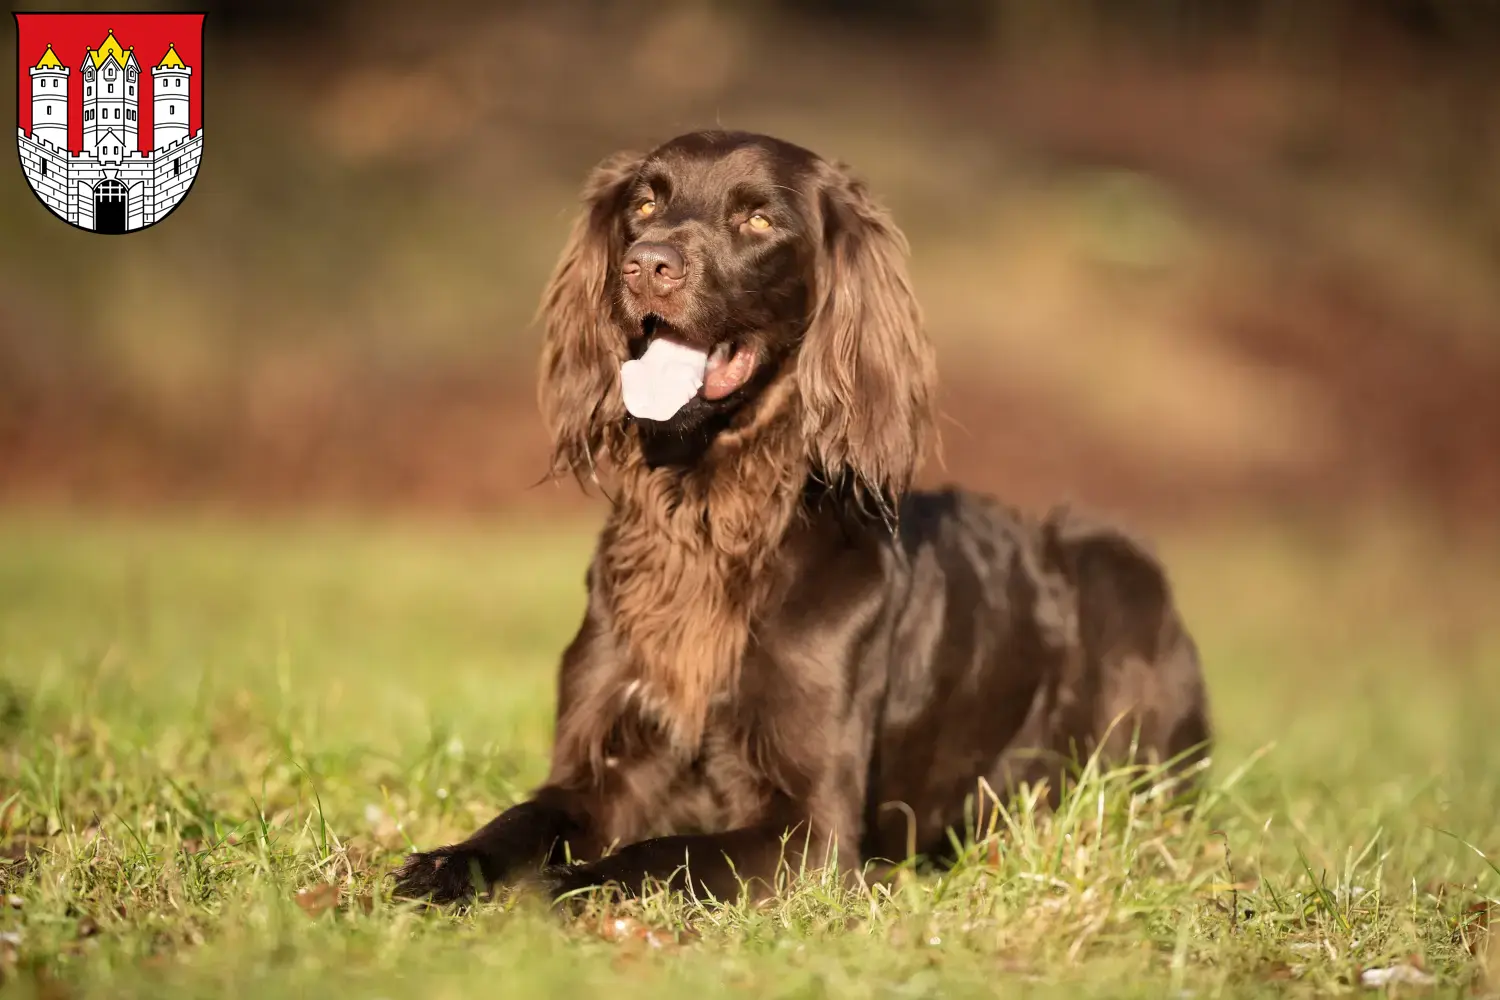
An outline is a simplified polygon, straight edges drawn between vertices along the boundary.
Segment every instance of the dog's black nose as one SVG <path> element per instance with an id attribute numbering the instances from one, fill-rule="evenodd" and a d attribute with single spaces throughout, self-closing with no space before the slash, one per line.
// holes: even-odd
<path id="1" fill-rule="evenodd" d="M 660 296 L 668 295 L 681 284 L 686 275 L 686 264 L 682 255 L 676 248 L 667 243 L 641 242 L 632 247 L 626 257 L 622 271 L 625 282 L 633 293 Z"/>

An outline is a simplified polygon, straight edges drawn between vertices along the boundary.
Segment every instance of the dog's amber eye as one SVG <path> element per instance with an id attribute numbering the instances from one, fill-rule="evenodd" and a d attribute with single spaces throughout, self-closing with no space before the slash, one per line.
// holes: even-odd
<path id="1" fill-rule="evenodd" d="M 638 206 L 637 213 L 643 217 L 648 217 L 653 214 L 657 206 L 655 200 L 646 200 Z"/>
<path id="2" fill-rule="evenodd" d="M 771 222 L 765 215 L 758 213 L 754 213 L 748 220 L 748 225 L 753 229 L 759 231 L 763 231 L 771 228 Z"/>

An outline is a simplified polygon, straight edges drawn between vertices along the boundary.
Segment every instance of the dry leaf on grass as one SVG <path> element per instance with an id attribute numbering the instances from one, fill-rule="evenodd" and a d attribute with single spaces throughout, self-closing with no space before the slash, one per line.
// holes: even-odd
<path id="1" fill-rule="evenodd" d="M 1282 961 L 1273 961 L 1262 965 L 1258 971 L 1263 979 L 1274 981 L 1288 981 L 1296 978 L 1297 974 L 1291 965 Z"/>
<path id="2" fill-rule="evenodd" d="M 638 943 L 652 949 L 663 949 L 676 946 L 695 936 L 688 932 L 680 934 L 666 929 L 650 927 L 631 917 L 625 916 L 605 917 L 597 930 L 598 936 L 607 941 L 619 944 L 631 944 Z"/>
<path id="3" fill-rule="evenodd" d="M 30 853 L 40 845 L 35 838 L 18 837 L 0 844 L 0 886 L 18 882 L 29 872 L 32 864 Z"/>
<path id="4" fill-rule="evenodd" d="M 1492 902 L 1482 899 L 1471 904 L 1453 921 L 1452 941 L 1464 948 L 1468 953 L 1477 957 L 1482 957 L 1492 936 L 1490 932 Z"/>
<path id="5" fill-rule="evenodd" d="M 311 917 L 317 917 L 337 906 L 341 898 L 341 891 L 338 886 L 330 883 L 321 883 L 317 885 L 299 889 L 295 896 L 298 906 Z"/>

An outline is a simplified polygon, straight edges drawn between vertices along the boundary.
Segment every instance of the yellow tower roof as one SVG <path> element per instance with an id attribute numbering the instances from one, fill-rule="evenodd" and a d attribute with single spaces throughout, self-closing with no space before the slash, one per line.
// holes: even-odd
<path id="1" fill-rule="evenodd" d="M 112 30 L 107 33 L 107 37 L 98 49 L 88 50 L 88 55 L 97 70 L 105 61 L 112 59 L 123 68 L 125 68 L 129 51 L 122 47 L 113 34 Z"/>
<path id="2" fill-rule="evenodd" d="M 169 44 L 169 48 L 157 68 L 185 68 L 185 65 L 175 50 L 175 45 Z"/>
<path id="3" fill-rule="evenodd" d="M 54 52 L 52 47 L 49 43 L 45 52 L 38 63 L 35 68 L 42 69 L 48 69 L 63 68 L 63 65 Z"/>

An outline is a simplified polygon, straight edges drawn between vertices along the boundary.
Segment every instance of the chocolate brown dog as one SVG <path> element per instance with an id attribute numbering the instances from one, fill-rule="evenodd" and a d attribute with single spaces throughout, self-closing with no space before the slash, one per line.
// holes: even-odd
<path id="1" fill-rule="evenodd" d="M 588 612 L 561 662 L 552 768 L 543 786 L 462 843 L 411 856 L 397 875 L 398 893 L 451 902 L 495 883 L 540 876 L 554 893 L 607 882 L 635 892 L 649 879 L 733 899 L 747 882 L 764 892 L 782 864 L 855 870 L 868 861 L 942 852 L 982 778 L 999 792 L 1047 779 L 1054 798 L 1069 764 L 1096 752 L 1117 763 L 1131 756 L 1186 764 L 1206 754 L 1211 733 L 1199 663 L 1159 563 L 1122 532 L 1057 514 L 1033 523 L 991 500 L 961 492 L 912 492 L 910 482 L 932 431 L 935 364 L 905 269 L 906 241 L 858 180 L 807 150 L 765 136 L 704 131 L 678 137 L 645 156 L 615 155 L 588 179 L 582 212 L 543 299 L 546 334 L 539 398 L 554 444 L 555 471 L 597 478 L 613 504 L 587 575 Z M 621 368 L 634 359 L 636 401 L 627 412 Z"/>

